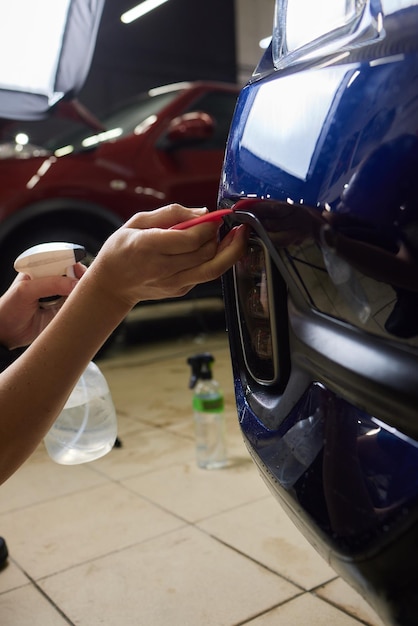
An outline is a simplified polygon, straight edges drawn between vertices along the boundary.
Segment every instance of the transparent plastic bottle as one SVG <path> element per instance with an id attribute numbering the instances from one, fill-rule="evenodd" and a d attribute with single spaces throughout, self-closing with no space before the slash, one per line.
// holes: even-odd
<path id="1" fill-rule="evenodd" d="M 117 436 L 117 420 L 114 406 L 106 380 L 98 367 L 94 362 L 90 362 L 74 388 L 62 411 L 45 437 L 44 442 L 49 455 L 57 463 L 65 465 L 79 464 L 95 460 L 108 453 L 114 446 Z"/>
<path id="2" fill-rule="evenodd" d="M 117 439 L 117 421 L 116 412 L 106 380 L 95 362 L 90 362 L 71 393 L 62 411 L 43 440 L 51 458 L 59 464 L 70 465 L 85 463 L 100 458 L 112 449 Z M 17 271 L 25 274 L 31 278 L 59 275 L 74 276 L 73 266 L 84 258 L 85 250 L 81 245 L 64 242 L 51 242 L 34 246 L 26 250 L 15 260 L 14 267 Z M 40 304 L 43 314 L 40 318 L 38 334 L 44 329 L 58 312 L 64 300 L 59 295 L 40 299 Z"/>
<path id="3" fill-rule="evenodd" d="M 210 353 L 202 353 L 189 358 L 188 363 L 193 368 L 189 386 L 194 390 L 193 399 L 193 404 L 196 444 L 196 459 L 198 467 L 206 469 L 216 469 L 224 467 L 227 463 L 227 457 L 224 412 L 224 397 L 218 382 L 212 378 L 211 364 L 215 360 Z"/>

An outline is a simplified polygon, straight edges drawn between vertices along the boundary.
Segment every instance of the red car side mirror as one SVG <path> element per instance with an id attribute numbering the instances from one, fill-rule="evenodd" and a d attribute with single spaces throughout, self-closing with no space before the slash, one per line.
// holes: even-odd
<path id="1" fill-rule="evenodd" d="M 184 142 L 204 140 L 210 138 L 214 132 L 215 122 L 213 118 L 207 113 L 200 111 L 190 112 L 177 117 L 172 120 L 168 128 L 167 137 L 171 143 L 175 144 Z"/>

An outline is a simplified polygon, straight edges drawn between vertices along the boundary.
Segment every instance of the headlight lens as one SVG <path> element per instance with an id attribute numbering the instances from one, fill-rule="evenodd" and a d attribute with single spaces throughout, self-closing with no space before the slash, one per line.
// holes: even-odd
<path id="1" fill-rule="evenodd" d="M 320 42 L 332 34 L 348 28 L 360 17 L 368 0 L 276 0 L 272 50 L 274 63 L 276 67 L 281 64 L 283 56 L 290 54 L 315 42 Z"/>
<path id="2" fill-rule="evenodd" d="M 243 354 L 247 370 L 253 379 L 262 384 L 267 385 L 284 383 L 288 369 L 287 346 L 287 306 L 286 287 L 284 281 L 278 276 L 273 276 L 273 269 L 270 258 L 264 245 L 260 240 L 254 237 L 250 239 L 247 254 L 236 265 L 234 269 L 235 287 L 238 306 L 238 320 Z"/>

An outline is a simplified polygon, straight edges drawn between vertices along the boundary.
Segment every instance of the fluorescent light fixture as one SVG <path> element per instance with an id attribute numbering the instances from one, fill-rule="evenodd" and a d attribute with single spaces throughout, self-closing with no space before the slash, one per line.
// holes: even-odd
<path id="1" fill-rule="evenodd" d="M 123 131 L 122 128 L 115 128 L 100 133 L 95 135 L 89 136 L 82 140 L 82 146 L 87 148 L 109 140 L 114 139 L 122 135 Z"/>
<path id="2" fill-rule="evenodd" d="M 54 156 L 59 158 L 68 154 L 70 154 L 74 151 L 74 147 L 72 145 L 68 145 L 61 148 L 59 148 L 54 152 Z"/>
<path id="3" fill-rule="evenodd" d="M 126 24 L 130 23 L 135 20 L 139 18 L 163 4 L 169 0 L 145 0 L 120 16 L 121 21 Z"/>
<path id="4" fill-rule="evenodd" d="M 56 71 L 61 51 L 66 24 L 67 15 L 70 5 L 70 0 L 40 0 L 36 2 L 29 0 L 14 0 L 10 3 L 2 2 L 1 7 L 0 34 L 0 58 L 8 61 L 2 63 L 0 73 L 0 85 L 2 89 L 39 94 L 54 100 Z"/>

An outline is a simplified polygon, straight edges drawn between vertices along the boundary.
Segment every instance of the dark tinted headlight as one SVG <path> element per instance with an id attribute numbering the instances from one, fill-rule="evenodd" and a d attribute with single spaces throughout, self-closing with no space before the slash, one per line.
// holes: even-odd
<path id="1" fill-rule="evenodd" d="M 237 264 L 234 269 L 234 278 L 237 301 L 237 307 L 238 319 L 243 355 L 248 372 L 256 382 L 267 385 L 279 384 L 287 371 L 287 360 L 285 356 L 287 341 L 286 287 L 280 276 L 272 265 L 271 260 L 262 241 L 252 236 L 249 242 L 247 254 Z M 283 341 L 279 339 L 283 334 Z"/>

